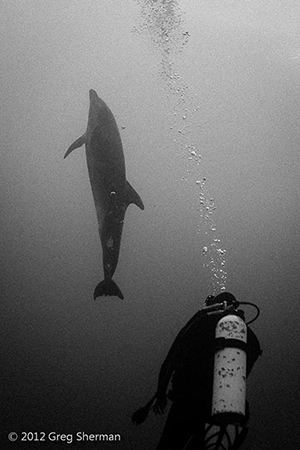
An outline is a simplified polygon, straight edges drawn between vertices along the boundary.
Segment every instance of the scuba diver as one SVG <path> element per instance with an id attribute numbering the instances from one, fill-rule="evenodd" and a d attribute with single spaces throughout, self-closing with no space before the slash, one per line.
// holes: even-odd
<path id="1" fill-rule="evenodd" d="M 136 424 L 142 423 L 146 418 L 151 407 L 156 414 L 162 414 L 166 407 L 168 398 L 173 402 L 169 412 L 164 429 L 156 450 L 182 450 L 190 448 L 205 449 L 206 424 L 211 422 L 215 345 L 215 330 L 220 318 L 231 313 L 237 314 L 244 320 L 244 312 L 237 309 L 241 303 L 253 305 L 258 312 L 252 322 L 259 316 L 258 306 L 245 302 L 238 302 L 230 292 L 223 292 L 215 296 L 208 296 L 205 302 L 205 306 L 192 317 L 177 335 L 160 369 L 157 391 L 150 401 L 132 415 L 132 421 Z M 247 325 L 246 364 L 246 377 L 250 374 L 254 364 L 261 352 L 259 341 L 252 330 Z M 244 440 L 247 433 L 246 423 L 249 417 L 248 404 L 246 410 L 246 415 L 243 426 L 244 430 L 243 436 L 229 449 L 238 449 Z M 171 390 L 167 393 L 170 380 L 172 385 Z"/>

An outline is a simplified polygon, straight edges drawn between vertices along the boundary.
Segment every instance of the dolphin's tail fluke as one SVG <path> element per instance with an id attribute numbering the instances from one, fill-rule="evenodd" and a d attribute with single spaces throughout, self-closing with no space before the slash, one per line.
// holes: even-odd
<path id="1" fill-rule="evenodd" d="M 121 291 L 115 282 L 111 279 L 106 279 L 102 281 L 96 286 L 94 293 L 94 299 L 101 296 L 116 296 L 120 298 L 120 299 L 124 299 L 124 297 Z"/>

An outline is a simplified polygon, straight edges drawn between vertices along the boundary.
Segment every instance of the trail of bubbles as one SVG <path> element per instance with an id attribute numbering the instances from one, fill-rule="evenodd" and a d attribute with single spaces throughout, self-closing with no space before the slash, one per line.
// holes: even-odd
<path id="1" fill-rule="evenodd" d="M 182 182 L 187 182 L 191 176 L 192 169 L 197 169 L 197 178 L 201 177 L 195 182 L 199 189 L 197 209 L 199 213 L 198 233 L 203 240 L 203 229 L 204 227 L 205 245 L 201 247 L 201 258 L 205 259 L 203 266 L 210 272 L 210 281 L 213 294 L 226 289 L 227 273 L 225 269 L 226 261 L 226 250 L 222 248 L 216 225 L 215 214 L 215 202 L 208 190 L 206 178 L 203 174 L 202 156 L 196 144 L 192 138 L 191 124 L 199 114 L 199 107 L 197 94 L 191 94 L 188 86 L 182 79 L 176 67 L 176 60 L 189 40 L 190 34 L 185 28 L 183 19 L 184 13 L 179 7 L 177 0 L 136 0 L 141 9 L 142 22 L 133 31 L 140 35 L 144 33 L 150 38 L 154 48 L 160 54 L 159 75 L 163 81 L 164 89 L 169 100 L 174 101 L 172 109 L 173 119 L 170 129 L 173 133 L 173 141 L 177 147 L 187 155 L 185 172 L 181 178 Z"/>
<path id="2" fill-rule="evenodd" d="M 204 213 L 205 229 L 205 235 L 209 244 L 202 249 L 202 253 L 205 258 L 203 266 L 209 269 L 213 293 L 214 294 L 218 293 L 218 291 L 226 291 L 227 272 L 225 267 L 226 263 L 226 250 L 221 247 L 221 241 L 218 235 L 214 217 L 214 211 L 216 208 L 214 198 L 209 198 L 208 194 L 206 191 L 206 179 L 204 178 L 195 182 L 199 188 L 199 200 L 200 206 L 199 211 L 202 218 Z M 199 226 L 198 233 L 201 233 L 201 226 Z"/>
<path id="3" fill-rule="evenodd" d="M 212 294 L 216 295 L 218 292 L 226 290 L 227 273 L 226 268 L 226 251 L 222 246 L 216 224 L 215 215 L 216 206 L 214 198 L 210 194 L 207 185 L 207 180 L 204 174 L 204 170 L 202 162 L 202 157 L 196 143 L 192 139 L 192 132 L 190 124 L 200 108 L 197 102 L 197 94 L 191 96 L 188 86 L 184 85 L 179 74 L 175 72 L 173 77 L 168 80 L 167 84 L 169 92 L 174 96 L 176 101 L 172 111 L 177 120 L 176 125 L 170 127 L 175 134 L 173 141 L 182 149 L 187 153 L 187 157 L 189 164 L 181 180 L 187 182 L 191 175 L 191 166 L 196 167 L 199 178 L 196 182 L 198 188 L 198 203 L 197 208 L 199 215 L 198 234 L 203 240 L 203 227 L 204 229 L 204 245 L 202 248 L 201 257 L 204 258 L 203 267 L 207 269 L 210 275 L 210 282 Z"/>

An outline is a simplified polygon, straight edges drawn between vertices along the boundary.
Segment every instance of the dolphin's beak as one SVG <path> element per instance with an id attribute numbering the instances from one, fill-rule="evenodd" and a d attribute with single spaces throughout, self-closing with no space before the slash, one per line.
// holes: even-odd
<path id="1" fill-rule="evenodd" d="M 96 90 L 91 89 L 90 88 L 89 93 L 90 102 L 93 102 L 97 100 L 98 98 L 98 96 L 96 92 L 94 91 Z"/>

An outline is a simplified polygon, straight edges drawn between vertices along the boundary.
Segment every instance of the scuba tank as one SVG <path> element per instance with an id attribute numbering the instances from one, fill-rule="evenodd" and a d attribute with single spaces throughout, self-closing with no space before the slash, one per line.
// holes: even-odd
<path id="1" fill-rule="evenodd" d="M 215 337 L 214 377 L 213 384 L 212 411 L 212 422 L 217 423 L 240 423 L 244 421 L 246 410 L 246 355 L 247 333 L 247 327 L 240 313 L 237 311 L 221 317 L 216 326 Z"/>
<path id="2" fill-rule="evenodd" d="M 215 347 L 213 385 L 211 417 L 205 427 L 204 442 L 204 449 L 217 450 L 236 450 L 240 448 L 246 438 L 248 430 L 246 426 L 249 416 L 248 403 L 246 402 L 247 348 L 247 325 L 257 319 L 260 312 L 258 307 L 254 304 L 249 302 L 237 302 L 232 305 L 227 306 L 226 302 L 214 310 L 219 313 L 224 311 L 216 326 L 215 333 Z M 244 320 L 244 315 L 243 311 L 237 309 L 240 304 L 250 305 L 256 308 L 257 312 L 256 316 L 246 324 Z M 197 436 L 195 436 L 185 448 L 190 450 L 195 449 L 199 446 L 199 441 L 197 444 Z"/>

